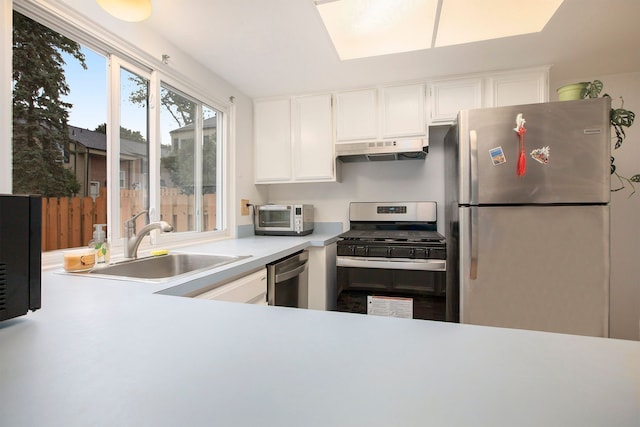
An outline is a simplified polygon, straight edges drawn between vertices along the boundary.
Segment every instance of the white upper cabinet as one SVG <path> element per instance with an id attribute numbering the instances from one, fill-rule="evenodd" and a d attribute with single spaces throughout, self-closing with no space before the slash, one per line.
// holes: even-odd
<path id="1" fill-rule="evenodd" d="M 290 181 L 292 173 L 291 116 L 290 98 L 262 100 L 254 102 L 254 133 L 255 183 Z"/>
<path id="2" fill-rule="evenodd" d="M 377 138 L 378 134 L 378 102 L 377 89 L 360 90 L 336 93 L 336 140 L 341 142 L 345 141 L 368 140 L 373 140 Z"/>
<path id="3" fill-rule="evenodd" d="M 336 93 L 336 142 L 366 141 L 413 137 L 424 137 L 426 133 L 425 84 L 400 85 Z"/>
<path id="4" fill-rule="evenodd" d="M 382 103 L 381 107 L 382 127 L 382 139 L 388 139 L 406 137 L 424 137 L 426 133 L 425 106 L 425 84 L 413 84 L 411 85 L 392 86 L 381 88 L 381 95 Z"/>
<path id="5" fill-rule="evenodd" d="M 546 102 L 549 98 L 549 68 L 536 68 L 472 75 L 451 79 L 389 85 L 340 92 L 254 100 L 255 183 L 264 184 L 303 182 L 324 182 L 337 181 L 335 144 L 367 143 L 415 138 L 427 138 L 427 126 L 454 122 L 459 111 L 466 109 Z"/>
<path id="6" fill-rule="evenodd" d="M 335 178 L 335 162 L 334 147 L 332 139 L 332 121 L 331 94 L 297 97 L 292 99 L 293 113 L 293 164 L 294 180 L 301 181 L 331 180 Z"/>
<path id="7" fill-rule="evenodd" d="M 524 104 L 547 102 L 549 98 L 549 72 L 548 68 L 542 68 L 540 69 L 534 69 L 501 73 L 488 76 L 486 80 L 486 101 L 485 106 L 495 107 Z"/>
<path id="8" fill-rule="evenodd" d="M 429 119 L 430 123 L 437 124 L 452 123 L 456 118 L 459 111 L 465 109 L 481 108 L 483 106 L 482 101 L 482 78 L 476 78 L 474 79 L 461 79 L 431 82 L 429 85 Z"/>
<path id="9" fill-rule="evenodd" d="M 260 184 L 323 181 L 336 181 L 333 137 L 331 94 L 304 96 L 289 98 L 258 100 L 254 101 L 255 182 Z"/>

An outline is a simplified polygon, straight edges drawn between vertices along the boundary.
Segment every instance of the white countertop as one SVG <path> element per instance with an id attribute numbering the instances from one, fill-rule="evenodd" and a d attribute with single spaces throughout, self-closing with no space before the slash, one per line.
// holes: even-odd
<path id="1" fill-rule="evenodd" d="M 0 323 L 0 426 L 28 426 L 452 426 L 640 426 L 640 342 L 351 314 L 198 300 L 155 293 L 168 287 L 187 286 L 183 283 L 136 283 L 44 272 L 42 310 Z M 257 263 L 311 245 L 310 240 L 256 237 L 216 243 L 193 249 L 213 252 L 238 250 L 237 254 L 251 250 Z"/>

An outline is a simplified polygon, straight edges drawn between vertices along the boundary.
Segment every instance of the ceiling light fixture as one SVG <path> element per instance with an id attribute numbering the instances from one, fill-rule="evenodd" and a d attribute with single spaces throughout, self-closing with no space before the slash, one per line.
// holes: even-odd
<path id="1" fill-rule="evenodd" d="M 391 0 L 317 0 L 315 4 L 341 60 L 358 58 L 430 48 L 438 0 Z"/>
<path id="2" fill-rule="evenodd" d="M 482 0 L 315 0 L 315 4 L 341 60 L 351 59 L 418 50 L 513 36 L 541 31 L 564 0 Z"/>
<path id="3" fill-rule="evenodd" d="M 434 47 L 440 47 L 501 38 L 540 32 L 555 13 L 564 0 L 497 0 L 485 1 L 442 0 L 442 6 L 437 35 L 434 41 Z"/>
<path id="4" fill-rule="evenodd" d="M 129 22 L 137 22 L 145 20 L 150 17 L 152 10 L 151 0 L 96 0 L 101 7 L 110 14 L 121 20 Z"/>

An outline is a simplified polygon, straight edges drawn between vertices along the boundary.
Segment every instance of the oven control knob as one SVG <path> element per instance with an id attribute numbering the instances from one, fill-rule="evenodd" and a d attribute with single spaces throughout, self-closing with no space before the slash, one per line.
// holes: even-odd
<path id="1" fill-rule="evenodd" d="M 355 246 L 354 255 L 357 256 L 367 256 L 367 247 L 365 246 Z"/>
<path id="2" fill-rule="evenodd" d="M 354 246 L 352 245 L 338 245 L 337 248 L 337 255 L 348 256 L 352 256 L 354 253 Z"/>
<path id="3" fill-rule="evenodd" d="M 380 257 L 385 258 L 389 256 L 389 248 L 385 246 L 372 246 L 368 248 L 368 256 L 373 257 Z"/>
<path id="4" fill-rule="evenodd" d="M 413 257 L 416 259 L 427 259 L 428 257 L 428 252 L 426 248 L 415 248 Z"/>
<path id="5" fill-rule="evenodd" d="M 412 256 L 412 248 L 408 247 L 404 247 L 399 246 L 395 247 L 391 247 L 390 250 L 390 256 L 393 258 L 411 258 Z"/>
<path id="6" fill-rule="evenodd" d="M 445 260 L 446 258 L 446 249 L 442 248 L 433 248 L 431 249 L 430 250 L 430 257 L 433 259 L 440 259 Z"/>

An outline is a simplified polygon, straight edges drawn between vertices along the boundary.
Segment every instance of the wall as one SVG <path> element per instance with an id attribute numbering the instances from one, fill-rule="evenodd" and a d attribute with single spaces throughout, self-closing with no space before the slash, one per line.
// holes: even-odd
<path id="1" fill-rule="evenodd" d="M 640 183 L 635 184 L 637 192 L 633 194 L 629 184 L 622 190 L 611 193 L 611 241 L 610 332 L 612 337 L 640 340 L 640 263 L 637 258 L 640 251 Z M 624 107 L 640 115 L 640 76 L 639 72 L 611 75 L 582 75 L 570 80 L 554 81 L 551 74 L 552 99 L 556 100 L 555 88 L 569 83 L 599 79 L 604 83 L 603 93 L 611 94 L 613 107 L 620 107 L 619 96 L 624 97 Z M 640 172 L 640 116 L 633 126 L 628 129 L 626 138 L 621 147 L 612 151 L 618 171 L 621 175 L 629 177 Z M 612 181 L 612 189 L 620 184 L 614 175 Z"/>
<path id="2" fill-rule="evenodd" d="M 320 222 L 343 222 L 343 229 L 348 230 L 348 218 L 349 202 L 356 201 L 382 202 L 393 201 L 436 201 L 438 205 L 438 218 L 444 218 L 444 154 L 443 150 L 444 138 L 449 126 L 430 127 L 429 138 L 429 153 L 425 160 L 390 161 L 353 163 L 338 163 L 342 181 L 335 183 L 286 184 L 268 185 L 268 202 L 277 203 L 288 203 L 292 202 L 311 203 L 315 205 L 315 221 Z M 444 234 L 444 227 L 438 231 Z M 440 222 L 439 227 L 445 224 Z"/>

